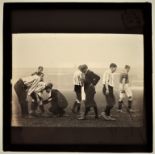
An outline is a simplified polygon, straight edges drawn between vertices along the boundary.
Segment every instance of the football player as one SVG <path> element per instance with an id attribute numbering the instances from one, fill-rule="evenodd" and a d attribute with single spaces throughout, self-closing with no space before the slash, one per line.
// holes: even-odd
<path id="1" fill-rule="evenodd" d="M 129 86 L 129 76 L 128 74 L 130 70 L 130 66 L 129 65 L 125 65 L 123 73 L 121 73 L 120 78 L 120 92 L 118 106 L 118 110 L 119 112 L 123 112 L 122 110 L 123 100 L 127 95 L 128 101 L 128 110 L 129 112 L 133 112 L 132 105 L 133 97 L 131 89 Z"/>

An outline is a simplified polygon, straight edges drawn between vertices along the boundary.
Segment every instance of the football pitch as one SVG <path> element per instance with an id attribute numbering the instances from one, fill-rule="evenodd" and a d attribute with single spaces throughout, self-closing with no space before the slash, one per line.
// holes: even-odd
<path id="1" fill-rule="evenodd" d="M 15 105 L 13 105 L 14 111 L 12 115 L 12 126 L 16 126 L 35 127 L 139 127 L 143 125 L 143 105 L 142 90 L 138 89 L 134 89 L 136 90 L 133 90 L 134 98 L 133 106 L 135 111 L 132 115 L 133 119 L 132 120 L 126 109 L 124 106 L 123 109 L 124 113 L 121 113 L 117 112 L 117 102 L 112 111 L 112 115 L 116 118 L 116 121 L 106 121 L 102 118 L 96 119 L 95 120 L 93 111 L 90 111 L 88 115 L 86 120 L 78 120 L 78 115 L 76 115 L 71 112 L 71 108 L 73 104 L 75 97 L 75 96 L 74 92 L 67 91 L 63 92 L 66 97 L 68 101 L 68 106 L 65 110 L 67 115 L 63 117 L 43 117 L 25 118 L 21 118 L 20 115 L 20 109 L 17 98 L 15 96 L 14 99 L 15 101 L 11 102 Z M 103 110 L 104 112 L 105 106 L 106 104 L 105 99 L 101 92 L 97 92 L 95 99 L 98 107 L 99 115 Z M 84 109 L 84 105 L 82 105 L 81 111 L 85 110 Z M 116 96 L 116 101 L 118 100 L 118 96 Z M 125 103 L 127 106 L 127 101 Z"/>
<path id="2" fill-rule="evenodd" d="M 48 68 L 44 68 L 45 77 L 45 81 L 49 82 L 49 81 L 53 83 L 55 89 L 57 89 L 64 94 L 68 102 L 68 107 L 65 109 L 66 113 L 66 117 L 46 117 L 24 118 L 20 118 L 20 108 L 17 97 L 13 89 L 12 90 L 12 126 L 38 127 L 139 127 L 143 125 L 143 114 L 144 114 L 143 110 L 146 110 L 142 107 L 144 106 L 143 99 L 143 83 L 141 78 L 143 77 L 141 72 L 137 69 L 132 69 L 130 75 L 132 80 L 132 84 L 133 98 L 134 98 L 133 103 L 133 107 L 136 113 L 132 113 L 133 121 L 124 106 L 123 109 L 124 113 L 117 112 L 118 101 L 119 91 L 119 69 L 117 72 L 115 78 L 115 87 L 114 91 L 116 99 L 116 103 L 112 111 L 112 115 L 116 118 L 116 121 L 106 121 L 102 118 L 96 119 L 95 120 L 93 111 L 90 111 L 88 115 L 86 120 L 79 120 L 77 119 L 79 116 L 72 113 L 71 109 L 75 100 L 75 94 L 73 90 L 73 84 L 72 80 L 75 69 L 74 68 L 70 69 L 64 68 L 60 69 Z M 91 69 L 101 77 L 101 79 L 96 87 L 96 93 L 95 98 L 98 108 L 99 115 L 105 109 L 106 103 L 105 98 L 102 93 L 102 76 L 105 69 Z M 35 70 L 34 68 L 26 69 L 20 68 L 22 69 L 13 69 L 13 76 L 12 83 L 14 84 L 18 79 L 22 77 L 27 76 L 34 72 Z M 84 110 L 84 105 L 82 105 L 81 112 L 85 111 Z M 127 100 L 125 100 L 125 104 L 127 105 Z M 48 108 L 48 104 L 45 108 L 47 110 Z"/>

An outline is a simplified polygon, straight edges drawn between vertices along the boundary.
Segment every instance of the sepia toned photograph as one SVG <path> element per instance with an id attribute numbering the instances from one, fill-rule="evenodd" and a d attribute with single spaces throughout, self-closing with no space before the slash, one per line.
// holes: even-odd
<path id="1" fill-rule="evenodd" d="M 152 18 L 152 3 L 126 3 L 90 2 L 86 3 L 60 2 L 48 2 L 28 3 L 4 3 L 3 30 L 3 100 L 3 149 L 6 151 L 71 152 L 151 152 L 153 147 L 152 134 L 153 134 L 152 89 Z"/>
<path id="2" fill-rule="evenodd" d="M 101 34 L 77 33 L 18 33 L 16 34 L 12 34 L 12 82 L 12 111 L 11 126 L 14 127 L 142 127 L 144 122 L 144 114 L 143 110 L 144 104 L 144 63 L 143 34 L 110 34 L 99 33 Z"/>

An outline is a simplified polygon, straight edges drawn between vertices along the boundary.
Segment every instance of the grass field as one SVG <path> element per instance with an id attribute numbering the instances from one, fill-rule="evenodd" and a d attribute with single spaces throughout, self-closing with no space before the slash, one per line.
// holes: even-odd
<path id="1" fill-rule="evenodd" d="M 45 81 L 52 81 L 54 85 L 54 87 L 58 89 L 65 95 L 67 99 L 69 104 L 67 108 L 66 107 L 66 112 L 68 116 L 60 118 L 52 117 L 45 117 L 29 118 L 25 119 L 20 117 L 20 108 L 19 106 L 17 97 L 14 91 L 14 89 L 12 93 L 12 126 L 39 127 L 138 127 L 143 125 L 143 86 L 140 81 L 142 80 L 137 77 L 133 79 L 134 87 L 132 87 L 134 98 L 133 106 L 136 112 L 132 114 L 133 118 L 133 120 L 132 120 L 127 112 L 125 113 L 118 113 L 116 110 L 117 106 L 117 102 L 112 111 L 112 115 L 116 118 L 116 121 L 106 121 L 102 118 L 97 119 L 94 119 L 94 114 L 91 110 L 86 120 L 77 120 L 78 115 L 72 114 L 71 109 L 72 106 L 75 98 L 75 94 L 73 91 L 72 78 L 72 74 L 71 70 L 58 70 L 60 71 L 54 70 L 45 70 Z M 105 103 L 105 98 L 102 93 L 102 82 L 100 79 L 100 81 L 96 88 L 97 92 L 95 98 L 98 107 L 99 113 L 100 114 L 105 109 L 106 101 Z M 13 75 L 13 83 L 20 77 L 22 77 L 30 74 L 35 70 L 33 69 L 24 69 L 26 70 L 20 69 L 16 70 L 14 70 Z M 115 84 L 116 85 L 115 90 L 116 101 L 118 101 L 118 76 L 114 79 L 116 79 Z M 100 75 L 102 75 L 102 73 L 99 69 L 95 71 Z M 83 104 L 81 112 L 85 108 Z M 123 111 L 126 111 L 126 108 L 124 107 Z M 134 76 L 134 71 L 132 74 L 133 78 Z M 127 104 L 127 100 L 125 103 Z"/>

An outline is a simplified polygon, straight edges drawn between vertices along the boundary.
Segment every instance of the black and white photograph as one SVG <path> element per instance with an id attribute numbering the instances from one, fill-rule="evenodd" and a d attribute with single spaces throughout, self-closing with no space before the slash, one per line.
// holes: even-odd
<path id="1" fill-rule="evenodd" d="M 142 127 L 144 119 L 143 106 L 143 91 L 144 87 L 143 82 L 143 67 L 144 61 L 143 50 L 143 35 L 129 34 L 60 34 L 55 33 L 33 34 L 12 34 L 12 43 L 13 47 L 12 52 L 12 122 L 11 121 L 13 127 L 23 126 L 24 127 Z"/>
<path id="2" fill-rule="evenodd" d="M 3 100 L 3 149 L 6 151 L 34 151 L 75 152 L 151 152 L 153 147 L 152 138 L 153 133 L 152 74 L 152 50 L 151 3 L 90 3 L 64 3 L 60 2 L 46 3 L 43 2 L 39 3 L 4 3 L 3 50 Z"/>

